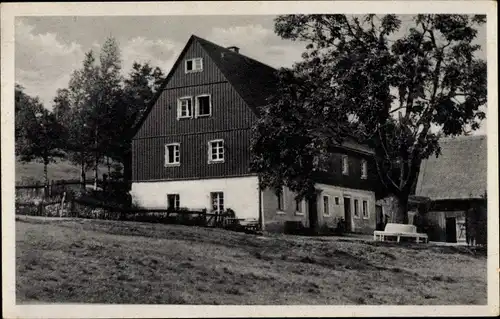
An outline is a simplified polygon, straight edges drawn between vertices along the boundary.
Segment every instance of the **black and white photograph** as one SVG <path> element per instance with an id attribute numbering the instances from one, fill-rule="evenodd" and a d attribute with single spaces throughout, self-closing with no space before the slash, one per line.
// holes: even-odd
<path id="1" fill-rule="evenodd" d="M 499 315 L 498 210 L 497 37 L 496 3 L 489 1 L 417 1 L 257 2 L 91 3 L 2 4 L 2 270 L 4 318 L 123 317 L 200 317 L 422 315 Z"/>

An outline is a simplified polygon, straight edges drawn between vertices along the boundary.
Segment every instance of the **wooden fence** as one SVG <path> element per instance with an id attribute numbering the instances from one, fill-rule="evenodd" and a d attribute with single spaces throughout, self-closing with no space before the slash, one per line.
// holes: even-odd
<path id="1" fill-rule="evenodd" d="M 74 192 L 84 188 L 93 188 L 93 181 L 87 181 L 85 184 L 78 180 L 57 180 L 55 181 L 51 181 L 46 185 L 38 182 L 31 185 L 15 185 L 16 193 L 16 197 L 47 198 L 53 198 L 62 196 L 65 193 Z M 119 181 L 115 181 L 107 180 L 109 181 L 98 180 L 97 186 L 102 189 L 106 188 L 117 189 L 126 189 L 128 185 L 126 183 Z"/>
<path id="2" fill-rule="evenodd" d="M 110 220 L 131 221 L 171 224 L 196 225 L 196 226 L 213 227 L 230 228 L 234 218 L 233 214 L 226 212 L 207 212 L 206 210 L 166 209 L 145 209 L 118 207 L 114 206 L 99 204 L 72 198 L 68 198 L 65 202 L 64 198 L 60 201 L 51 201 L 36 203 L 16 203 L 16 215 L 22 215 L 52 217 L 63 217 Z"/>

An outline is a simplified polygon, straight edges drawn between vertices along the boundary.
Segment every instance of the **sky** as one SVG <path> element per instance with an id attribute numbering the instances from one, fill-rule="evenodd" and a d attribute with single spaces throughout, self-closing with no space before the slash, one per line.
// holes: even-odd
<path id="1" fill-rule="evenodd" d="M 242 54 L 249 56 L 274 67 L 291 67 L 293 63 L 300 60 L 306 44 L 282 39 L 274 33 L 274 15 L 240 15 L 230 16 L 219 16 L 83 16 L 75 17 L 69 16 L 17 17 L 15 21 L 15 82 L 21 84 L 29 95 L 38 96 L 47 108 L 52 109 L 52 101 L 58 88 L 66 88 L 72 72 L 81 67 L 85 53 L 92 49 L 97 52 L 107 37 L 112 36 L 118 40 L 121 49 L 123 74 L 128 73 L 134 61 L 147 62 L 154 66 L 158 66 L 167 74 L 189 38 L 193 34 L 223 46 L 238 46 Z M 479 55 L 485 58 L 485 26 L 479 31 L 478 42 L 484 49 Z M 484 122 L 479 133 L 484 133 L 487 127 Z M 408 20 L 411 16 L 404 16 L 403 21 Z M 403 23 L 402 31 L 406 28 Z"/>

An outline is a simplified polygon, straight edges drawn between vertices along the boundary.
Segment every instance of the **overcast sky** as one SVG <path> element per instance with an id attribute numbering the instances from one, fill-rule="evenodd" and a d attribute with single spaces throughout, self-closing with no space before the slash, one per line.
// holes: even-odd
<path id="1" fill-rule="evenodd" d="M 146 16 L 54 17 L 17 17 L 15 23 L 15 82 L 24 86 L 28 95 L 39 96 L 46 108 L 52 108 L 52 101 L 57 89 L 67 87 L 71 72 L 81 67 L 84 53 L 92 49 L 99 51 L 99 47 L 107 37 L 112 36 L 118 40 L 121 49 L 123 70 L 127 74 L 134 61 L 141 62 L 149 61 L 153 66 L 159 66 L 167 74 L 189 37 L 193 34 L 223 46 L 235 45 L 240 47 L 240 52 L 272 66 L 277 67 L 283 66 L 290 67 L 294 62 L 299 60 L 306 44 L 282 39 L 275 34 L 273 28 L 273 16 L 254 15 L 248 16 L 229 16 Z M 484 47 L 480 57 L 485 57 L 485 25 L 480 30 L 477 42 Z M 407 20 L 411 16 L 406 16 L 403 20 Z"/>

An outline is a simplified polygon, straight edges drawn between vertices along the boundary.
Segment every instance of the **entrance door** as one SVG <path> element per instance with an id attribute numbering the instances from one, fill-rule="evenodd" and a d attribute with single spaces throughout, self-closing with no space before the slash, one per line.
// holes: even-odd
<path id="1" fill-rule="evenodd" d="M 352 231 L 351 211 L 351 199 L 348 197 L 344 197 L 344 217 L 346 225 L 346 231 L 350 232 L 351 231 Z"/>
<path id="2" fill-rule="evenodd" d="M 450 217 L 452 218 L 446 218 L 446 242 L 450 242 L 454 243 L 457 241 L 456 226 L 456 218 L 454 217 Z"/>
<path id="3" fill-rule="evenodd" d="M 311 198 L 307 200 L 306 201 L 307 212 L 309 219 L 309 225 L 311 229 L 316 229 L 318 226 L 318 216 L 317 203 L 316 198 Z"/>

